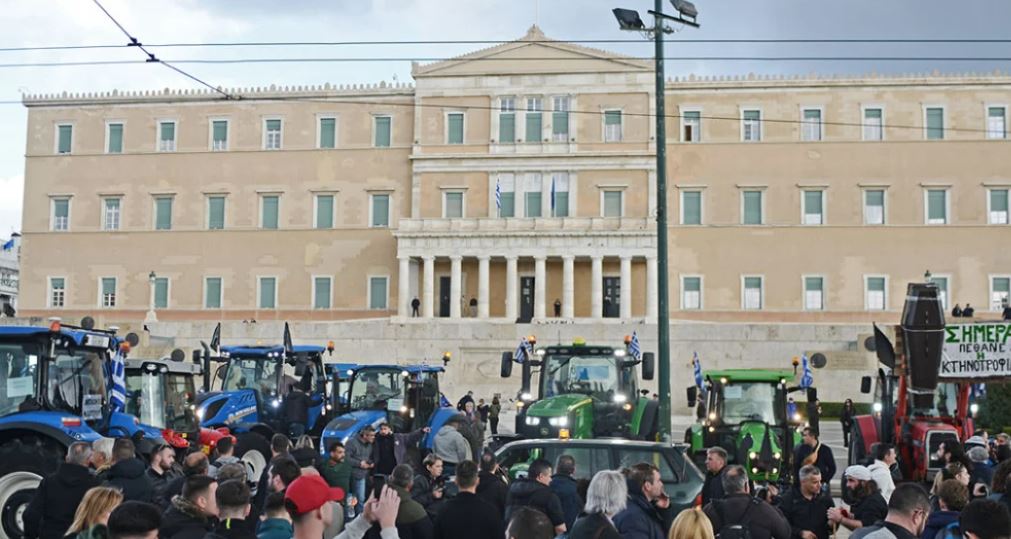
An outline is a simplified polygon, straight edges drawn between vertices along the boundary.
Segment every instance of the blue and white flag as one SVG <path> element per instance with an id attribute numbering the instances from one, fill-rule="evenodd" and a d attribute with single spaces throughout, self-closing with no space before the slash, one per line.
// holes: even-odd
<path id="1" fill-rule="evenodd" d="M 514 360 L 519 363 L 523 363 L 530 359 L 529 343 L 526 338 L 522 338 L 514 354 Z"/>
<path id="2" fill-rule="evenodd" d="M 972 396 L 975 398 L 979 398 L 986 397 L 986 383 L 980 383 L 978 384 L 973 384 L 971 387 Z"/>
<path id="3" fill-rule="evenodd" d="M 117 349 L 111 360 L 110 366 L 112 382 L 110 401 L 112 412 L 118 412 L 124 410 L 126 402 L 125 371 L 125 359 L 121 350 L 117 346 Z"/>
<path id="4" fill-rule="evenodd" d="M 701 368 L 701 364 L 697 351 L 693 353 L 693 374 L 696 386 L 701 390 L 704 390 L 704 382 Z"/>
<path id="5" fill-rule="evenodd" d="M 4 243 L 1 250 L 5 251 L 12 250 L 14 246 L 14 240 L 12 237 L 11 239 Z"/>
<path id="6" fill-rule="evenodd" d="M 556 184 L 555 179 L 553 176 L 552 178 L 550 196 L 550 208 L 552 217 L 556 216 L 555 215 L 556 197 Z"/>
<path id="7" fill-rule="evenodd" d="M 496 206 L 498 210 L 501 210 L 501 189 L 500 182 L 497 178 L 496 183 L 495 194 Z"/>
<path id="8" fill-rule="evenodd" d="M 629 346 L 628 351 L 631 356 L 637 360 L 641 360 L 642 354 L 640 344 L 636 332 L 633 332 Z"/>
<path id="9" fill-rule="evenodd" d="M 814 382 L 812 373 L 809 364 L 808 358 L 805 353 L 802 357 L 802 374 L 800 382 L 800 387 L 806 389 L 812 386 Z"/>

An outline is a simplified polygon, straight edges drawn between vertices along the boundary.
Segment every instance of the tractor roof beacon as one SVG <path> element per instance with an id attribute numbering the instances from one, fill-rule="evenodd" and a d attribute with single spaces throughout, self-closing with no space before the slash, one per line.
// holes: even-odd
<path id="1" fill-rule="evenodd" d="M 77 441 L 95 441 L 109 428 L 110 420 L 107 378 L 107 364 L 110 354 L 121 344 L 112 331 L 88 330 L 64 325 L 58 320 L 53 320 L 50 327 L 0 327 L 0 512 L 0 539 L 14 539 L 23 536 L 22 515 L 42 477 L 56 470 L 70 444 Z"/>
<path id="2" fill-rule="evenodd" d="M 796 375 L 794 371 L 774 369 L 728 369 L 704 372 L 704 390 L 700 397 L 698 386 L 687 387 L 688 406 L 696 409 L 698 420 L 685 431 L 685 442 L 690 444 L 692 457 L 698 465 L 703 466 L 707 448 L 720 446 L 728 453 L 728 462 L 744 466 L 753 482 L 788 482 L 792 473 L 794 449 L 801 443 L 800 432 L 805 425 L 818 429 L 817 394 L 816 388 L 789 387 Z M 806 425 L 801 414 L 791 407 L 789 393 L 806 390 L 808 404 Z"/>
<path id="3" fill-rule="evenodd" d="M 571 344 L 551 345 L 534 349 L 537 340 L 531 335 L 524 340 L 530 352 L 516 358 L 513 352 L 503 352 L 501 359 L 501 377 L 510 378 L 514 362 L 521 364 L 521 387 L 517 400 L 516 438 L 566 438 L 579 439 L 613 437 L 646 440 L 655 440 L 658 429 L 658 401 L 648 398 L 646 390 L 640 391 L 636 366 L 641 366 L 643 380 L 653 380 L 654 356 L 649 351 L 636 358 L 629 353 L 631 338 L 626 338 L 625 346 L 617 347 L 587 344 L 579 338 Z M 531 388 L 533 374 L 540 374 L 535 395 Z M 508 436 L 500 436 L 497 443 L 507 440 Z"/>

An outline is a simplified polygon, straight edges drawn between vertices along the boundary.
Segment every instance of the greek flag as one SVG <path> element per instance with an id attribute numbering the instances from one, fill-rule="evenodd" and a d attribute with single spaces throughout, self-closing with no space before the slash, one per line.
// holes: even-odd
<path id="1" fill-rule="evenodd" d="M 497 209 L 501 210 L 501 189 L 500 182 L 497 178 L 496 182 L 495 195 L 496 205 Z"/>
<path id="2" fill-rule="evenodd" d="M 975 398 L 979 398 L 986 397 L 986 383 L 981 383 L 979 384 L 973 384 L 971 387 L 972 396 Z"/>
<path id="3" fill-rule="evenodd" d="M 110 402 L 112 411 L 117 412 L 124 410 L 126 401 L 125 374 L 125 359 L 121 350 L 117 347 L 116 351 L 112 358 L 110 363 L 112 383 Z"/>
<path id="4" fill-rule="evenodd" d="M 637 337 L 637 333 L 633 332 L 629 346 L 628 352 L 631 356 L 637 360 L 641 360 L 642 353 L 639 341 Z"/>
<path id="5" fill-rule="evenodd" d="M 808 358 L 805 353 L 802 357 L 802 376 L 800 382 L 800 387 L 805 389 L 811 387 L 814 382 L 812 373 L 809 364 Z"/>
<path id="6" fill-rule="evenodd" d="M 550 204 L 551 214 L 553 218 L 555 216 L 556 194 L 556 186 L 555 179 L 556 178 L 552 177 L 551 189 L 550 194 Z"/>
<path id="7" fill-rule="evenodd" d="M 523 363 L 527 361 L 530 357 L 529 343 L 526 338 L 522 338 L 514 354 L 514 360 L 519 363 Z"/>
<path id="8" fill-rule="evenodd" d="M 693 374 L 696 386 L 701 390 L 704 390 L 704 382 L 701 368 L 701 364 L 697 351 L 693 353 Z"/>

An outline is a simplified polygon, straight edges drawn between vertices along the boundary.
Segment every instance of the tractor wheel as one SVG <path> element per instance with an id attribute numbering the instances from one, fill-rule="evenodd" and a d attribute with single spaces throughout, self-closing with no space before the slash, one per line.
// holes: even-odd
<path id="1" fill-rule="evenodd" d="M 251 470 L 251 476 L 256 478 L 260 477 L 267 467 L 272 456 L 270 441 L 260 433 L 249 431 L 248 432 L 238 433 L 234 435 L 236 439 L 235 452 L 235 456 L 246 462 Z"/>
<path id="2" fill-rule="evenodd" d="M 0 539 L 21 539 L 24 535 L 23 515 L 34 495 L 42 478 L 56 471 L 60 460 L 60 450 L 51 444 L 44 443 L 33 437 L 8 441 L 0 447 Z"/>

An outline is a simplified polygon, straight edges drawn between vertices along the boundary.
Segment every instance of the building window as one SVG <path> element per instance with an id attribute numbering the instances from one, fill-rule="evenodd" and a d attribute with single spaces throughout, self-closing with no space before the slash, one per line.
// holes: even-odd
<path id="1" fill-rule="evenodd" d="M 279 195 L 263 195 L 261 198 L 261 220 L 260 224 L 262 229 L 279 229 Z"/>
<path id="2" fill-rule="evenodd" d="M 763 224 L 763 192 L 760 190 L 746 190 L 742 192 L 742 224 L 747 225 L 759 225 Z"/>
<path id="3" fill-rule="evenodd" d="M 885 191 L 882 189 L 869 189 L 864 191 L 864 223 L 868 225 L 881 225 L 885 224 Z"/>
<path id="4" fill-rule="evenodd" d="M 1001 189 L 990 189 L 988 197 L 988 212 L 990 224 L 1009 224 L 1009 189 L 1003 188 Z"/>
<path id="5" fill-rule="evenodd" d="M 606 190 L 602 192 L 602 207 L 601 216 L 607 218 L 618 218 L 623 217 L 623 191 L 615 190 Z"/>
<path id="6" fill-rule="evenodd" d="M 464 193 L 460 191 L 448 191 L 443 193 L 443 218 L 460 218 L 464 217 Z"/>
<path id="7" fill-rule="evenodd" d="M 569 217 L 570 213 L 569 205 L 570 177 L 567 172 L 558 172 L 552 174 L 551 195 L 551 208 L 553 217 Z"/>
<path id="8" fill-rule="evenodd" d="M 282 119 L 266 119 L 264 122 L 264 150 L 280 150 L 282 146 Z"/>
<path id="9" fill-rule="evenodd" d="M 807 141 L 821 141 L 823 137 L 822 109 L 803 109 L 802 135 L 802 140 Z"/>
<path id="10" fill-rule="evenodd" d="M 391 145 L 392 117 L 390 116 L 374 116 L 374 147 L 390 147 Z"/>
<path id="11" fill-rule="evenodd" d="M 105 308 L 112 308 L 116 307 L 117 297 L 117 279 L 113 277 L 111 278 L 100 278 L 100 307 Z"/>
<path id="12" fill-rule="evenodd" d="M 863 112 L 863 140 L 870 141 L 879 141 L 883 140 L 883 109 L 879 108 L 865 108 Z"/>
<path id="13" fill-rule="evenodd" d="M 511 173 L 503 173 L 498 175 L 496 186 L 496 197 L 499 217 L 515 217 L 515 175 Z"/>
<path id="14" fill-rule="evenodd" d="M 742 286 L 743 290 L 742 299 L 742 306 L 744 310 L 761 310 L 763 306 L 764 295 L 763 290 L 763 284 L 764 278 L 761 276 L 744 276 Z"/>
<path id="15" fill-rule="evenodd" d="M 155 230 L 170 230 L 172 227 L 172 217 L 173 197 L 169 196 L 162 196 L 154 198 L 155 214 Z"/>
<path id="16" fill-rule="evenodd" d="M 988 107 L 987 120 L 987 139 L 1005 139 L 1007 136 L 1007 109 L 1003 106 L 993 106 Z"/>
<path id="17" fill-rule="evenodd" d="M 929 189 L 925 191 L 925 198 L 924 202 L 925 206 L 926 224 L 948 224 L 947 190 L 943 189 Z"/>
<path id="18" fill-rule="evenodd" d="M 336 148 L 337 134 L 337 121 L 335 117 L 323 117 L 319 119 L 319 149 L 332 149 Z"/>
<path id="19" fill-rule="evenodd" d="M 824 310 L 824 281 L 823 277 L 817 276 L 804 277 L 804 306 L 805 310 Z"/>
<path id="20" fill-rule="evenodd" d="M 500 100 L 499 125 L 499 142 L 505 144 L 511 144 L 516 142 L 515 123 L 515 97 L 502 97 Z"/>
<path id="21" fill-rule="evenodd" d="M 388 303 L 387 297 L 388 295 L 388 278 L 384 276 L 382 277 L 369 277 L 369 289 L 368 293 L 369 309 L 376 310 L 386 310 Z"/>
<path id="22" fill-rule="evenodd" d="M 318 276 L 313 278 L 313 309 L 331 309 L 332 285 L 332 278 L 327 276 L 321 277 Z"/>
<path id="23" fill-rule="evenodd" d="M 167 309 L 169 305 L 169 279 L 164 277 L 156 277 L 154 285 L 154 307 L 157 309 Z"/>
<path id="24" fill-rule="evenodd" d="M 49 307 L 54 308 L 61 308 L 65 306 L 66 295 L 65 278 L 61 277 L 51 277 L 49 280 Z"/>
<path id="25" fill-rule="evenodd" d="M 334 211 L 335 203 L 334 195 L 330 194 L 320 194 L 315 197 L 316 201 L 315 210 L 315 229 L 330 229 L 334 227 Z"/>
<path id="26" fill-rule="evenodd" d="M 370 227 L 390 227 L 390 194 L 370 194 L 371 201 L 370 208 Z"/>
<path id="27" fill-rule="evenodd" d="M 824 190 L 805 190 L 803 193 L 803 223 L 806 225 L 821 225 L 825 223 L 824 214 Z"/>
<path id="28" fill-rule="evenodd" d="M 541 97 L 531 97 L 526 99 L 525 128 L 525 142 L 530 143 L 537 143 L 541 142 L 542 136 L 542 115 L 543 105 Z"/>
<path id="29" fill-rule="evenodd" d="M 224 151 L 228 150 L 228 132 L 229 122 L 226 120 L 213 120 L 211 129 L 212 133 L 212 151 Z"/>
<path id="30" fill-rule="evenodd" d="M 451 145 L 464 143 L 464 113 L 460 112 L 455 112 L 453 113 L 448 113 L 446 117 L 447 125 L 447 144 Z"/>
<path id="31" fill-rule="evenodd" d="M 682 294 L 681 301 L 681 310 L 698 310 L 702 308 L 702 276 L 682 276 L 681 281 Z"/>
<path id="32" fill-rule="evenodd" d="M 681 191 L 681 208 L 680 223 L 683 225 L 702 225 L 702 191 Z"/>
<path id="33" fill-rule="evenodd" d="M 222 277 L 205 277 L 204 307 L 208 309 L 220 309 L 222 306 Z"/>
<path id="34" fill-rule="evenodd" d="M 176 121 L 163 121 L 159 123 L 159 128 L 158 151 L 167 152 L 171 152 L 176 150 Z"/>
<path id="35" fill-rule="evenodd" d="M 947 311 L 948 306 L 949 284 L 949 277 L 945 276 L 932 275 L 930 278 L 930 282 L 934 283 L 937 287 L 942 310 Z"/>
<path id="36" fill-rule="evenodd" d="M 208 196 L 208 230 L 219 230 L 224 229 L 225 221 L 225 203 L 226 197 L 221 195 Z"/>
<path id="37" fill-rule="evenodd" d="M 103 204 L 104 208 L 103 215 L 103 230 L 111 231 L 120 229 L 121 213 L 121 199 L 117 197 L 111 197 L 109 198 L 103 198 Z"/>
<path id="38" fill-rule="evenodd" d="M 553 100 L 552 129 L 552 140 L 555 142 L 567 142 L 569 139 L 569 133 L 570 129 L 569 122 L 569 115 L 571 104 L 571 100 L 569 96 L 555 96 Z"/>
<path id="39" fill-rule="evenodd" d="M 940 107 L 926 107 L 924 111 L 926 128 L 925 135 L 927 140 L 940 140 L 944 139 L 944 109 Z"/>
<path id="40" fill-rule="evenodd" d="M 604 142 L 622 142 L 622 110 L 604 110 Z"/>
<path id="41" fill-rule="evenodd" d="M 54 231 L 65 231 L 69 230 L 69 222 L 70 198 L 54 198 L 52 201 L 52 208 L 51 229 Z"/>
<path id="42" fill-rule="evenodd" d="M 886 295 L 887 281 L 886 277 L 876 276 L 865 276 L 865 309 L 873 311 L 884 311 L 887 307 L 887 299 Z"/>
<path id="43" fill-rule="evenodd" d="M 107 123 L 107 141 L 106 152 L 110 154 L 115 154 L 122 153 L 123 149 L 123 137 L 124 123 Z"/>
<path id="44" fill-rule="evenodd" d="M 73 125 L 69 124 L 59 124 L 57 127 L 57 153 L 62 154 L 70 154 L 72 150 Z"/>
<path id="45" fill-rule="evenodd" d="M 761 110 L 742 110 L 742 140 L 746 142 L 754 142 L 761 141 Z"/>
<path id="46" fill-rule="evenodd" d="M 529 173 L 525 176 L 524 187 L 524 207 L 525 211 L 524 216 L 528 218 L 537 218 L 542 217 L 542 177 L 540 173 Z"/>
<path id="47" fill-rule="evenodd" d="M 990 311 L 1001 311 L 1011 300 L 1011 276 L 991 276 L 990 294 L 991 300 Z"/>
<path id="48" fill-rule="evenodd" d="M 276 277 L 259 277 L 258 281 L 258 297 L 257 304 L 259 309 L 276 309 L 277 287 Z"/>
<path id="49" fill-rule="evenodd" d="M 682 111 L 682 142 L 699 142 L 701 139 L 701 111 Z"/>

